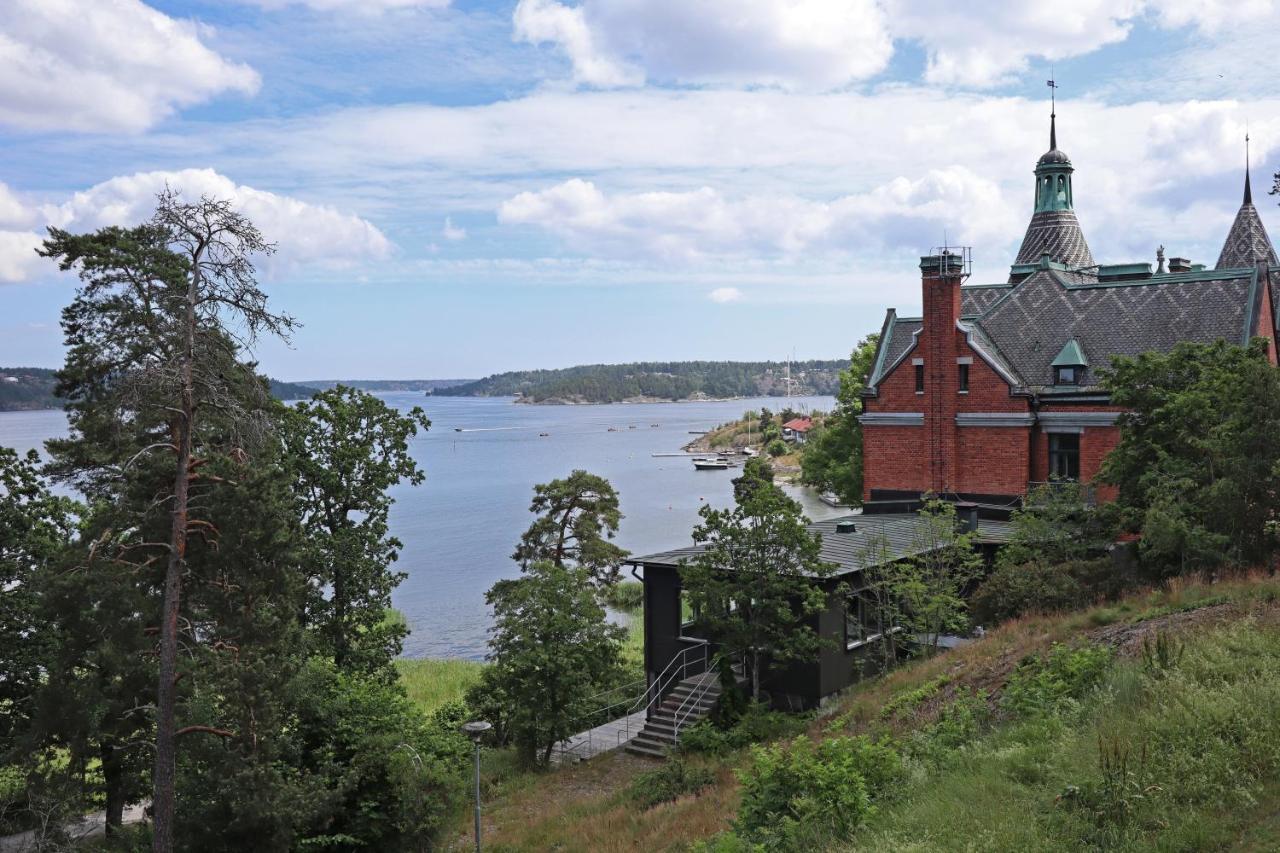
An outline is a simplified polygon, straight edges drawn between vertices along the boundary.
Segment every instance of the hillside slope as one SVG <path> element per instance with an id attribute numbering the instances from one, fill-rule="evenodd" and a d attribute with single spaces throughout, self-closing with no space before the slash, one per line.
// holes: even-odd
<path id="1" fill-rule="evenodd" d="M 895 784 L 872 791 L 867 819 L 842 833 L 814 819 L 790 849 L 915 851 L 1134 850 L 1275 850 L 1280 817 L 1280 578 L 1257 576 L 1214 585 L 1181 584 L 1070 615 L 1026 617 L 1000 627 L 968 647 L 908 665 L 857 686 L 810 724 L 809 737 L 819 742 L 866 735 L 901 756 L 902 775 Z M 629 791 L 638 775 L 656 765 L 620 753 L 539 779 L 500 788 L 486 805 L 486 839 L 494 850 L 683 850 L 714 837 L 707 851 L 760 850 L 729 834 L 744 795 L 738 773 L 759 773 L 748 750 L 719 757 L 689 756 L 689 765 L 709 768 L 716 781 L 699 792 L 645 810 Z"/>
<path id="2" fill-rule="evenodd" d="M 648 362 L 614 365 L 585 365 L 562 369 L 518 371 L 493 375 L 480 380 L 431 392 L 443 396 L 515 396 L 528 403 L 608 403 L 635 400 L 666 400 L 715 399 L 761 396 L 784 396 L 787 392 L 787 364 L 779 362 Z M 839 360 L 792 362 L 790 369 L 792 395 L 833 395 L 838 388 L 838 372 L 848 366 L 848 362 Z"/>
<path id="3" fill-rule="evenodd" d="M 63 408 L 64 401 L 55 396 L 56 377 L 54 369 L 20 367 L 10 368 L 0 367 L 0 411 L 37 410 Z M 270 379 L 270 388 L 272 395 L 281 400 L 309 399 L 318 388 L 307 385 Z"/>

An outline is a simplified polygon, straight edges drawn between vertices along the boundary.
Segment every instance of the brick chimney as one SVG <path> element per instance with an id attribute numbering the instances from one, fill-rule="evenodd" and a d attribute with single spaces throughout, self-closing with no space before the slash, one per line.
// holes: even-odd
<path id="1" fill-rule="evenodd" d="M 955 441 L 957 322 L 961 315 L 961 285 L 966 273 L 966 253 L 944 249 L 939 253 L 921 258 L 923 310 L 922 349 L 924 364 L 924 392 L 919 399 L 925 417 L 931 490 L 938 493 L 950 492 L 955 481 Z"/>

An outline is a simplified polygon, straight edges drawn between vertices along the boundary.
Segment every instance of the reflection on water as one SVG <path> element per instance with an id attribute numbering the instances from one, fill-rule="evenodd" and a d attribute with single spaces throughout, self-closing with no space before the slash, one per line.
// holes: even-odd
<path id="1" fill-rule="evenodd" d="M 529 406 L 513 404 L 509 399 L 427 398 L 406 392 L 380 395 L 396 407 L 424 406 L 434 425 L 412 443 L 411 451 L 428 474 L 422 486 L 396 488 L 390 529 L 405 544 L 397 568 L 409 575 L 394 594 L 394 604 L 403 611 L 413 631 L 404 652 L 411 657 L 483 657 L 488 619 L 483 593 L 498 579 L 516 576 L 519 568 L 509 559 L 518 538 L 531 521 L 528 508 L 533 486 L 581 468 L 608 478 L 620 494 L 624 518 L 616 542 L 637 554 L 687 545 L 701 505 L 727 506 L 731 503 L 733 471 L 695 471 L 687 458 L 653 457 L 652 453 L 676 451 L 691 438 L 690 430 L 705 430 L 760 406 L 830 409 L 833 398 L 768 399 L 722 402 L 596 406 Z M 65 420 L 61 412 L 0 413 L 0 443 L 23 450 L 40 447 L 45 439 L 66 433 Z M 805 490 L 791 490 L 812 518 L 836 514 Z"/>

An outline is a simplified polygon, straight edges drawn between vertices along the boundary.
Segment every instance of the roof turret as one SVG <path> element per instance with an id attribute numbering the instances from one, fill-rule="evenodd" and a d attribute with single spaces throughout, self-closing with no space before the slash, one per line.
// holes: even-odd
<path id="1" fill-rule="evenodd" d="M 1250 173 L 1247 155 L 1243 199 L 1220 253 L 1215 269 L 1229 269 L 1253 267 L 1260 263 L 1265 263 L 1269 266 L 1280 265 L 1276 252 L 1252 200 Z M 1246 148 L 1249 141 L 1246 136 Z"/>
<path id="2" fill-rule="evenodd" d="M 1095 264 L 1073 208 L 1072 174 L 1074 170 L 1068 155 L 1056 146 L 1056 107 L 1051 114 L 1050 149 L 1040 157 L 1035 168 L 1036 183 L 1034 212 L 1015 261 L 1015 265 L 1038 263 L 1045 254 L 1052 261 L 1072 267 L 1087 267 Z"/>

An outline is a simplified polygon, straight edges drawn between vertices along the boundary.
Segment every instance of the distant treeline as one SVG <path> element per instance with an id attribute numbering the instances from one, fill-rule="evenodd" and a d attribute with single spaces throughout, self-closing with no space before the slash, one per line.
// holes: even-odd
<path id="1" fill-rule="evenodd" d="M 17 367 L 12 368 L 0 367 L 0 411 L 36 410 L 62 408 L 66 402 L 55 395 L 56 378 L 54 370 L 43 368 Z M 292 400 L 309 399 L 318 391 L 316 387 L 270 379 L 270 388 L 272 395 L 281 400 Z"/>
<path id="2" fill-rule="evenodd" d="M 516 396 L 527 402 L 605 403 L 647 398 L 673 401 L 704 398 L 724 398 L 787 395 L 786 362 L 728 362 L 692 361 L 688 362 L 650 362 L 614 365 L 587 365 L 555 370 L 514 371 L 431 392 L 441 396 Z M 838 388 L 838 371 L 848 367 L 848 360 L 815 360 L 791 363 L 792 394 L 833 395 Z"/>
<path id="3" fill-rule="evenodd" d="M 428 392 L 475 382 L 471 379 L 419 379 L 417 380 L 304 380 L 301 384 L 315 389 L 328 390 L 340 384 L 348 387 L 371 392 L 385 391 Z"/>

